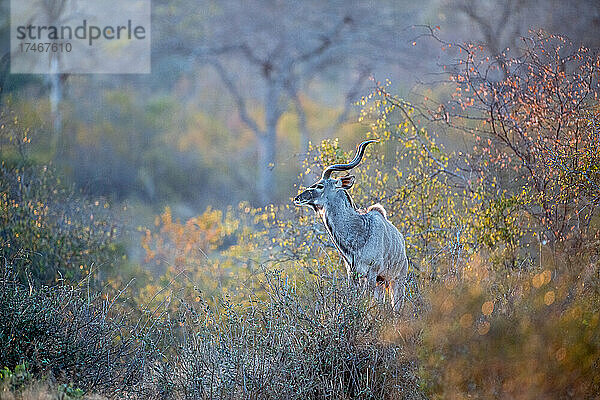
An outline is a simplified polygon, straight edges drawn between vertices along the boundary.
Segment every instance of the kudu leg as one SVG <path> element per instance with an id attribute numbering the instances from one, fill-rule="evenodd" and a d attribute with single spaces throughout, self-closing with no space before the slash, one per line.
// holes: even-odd
<path id="1" fill-rule="evenodd" d="M 390 281 L 390 297 L 392 306 L 395 311 L 399 311 L 402 307 L 404 301 L 405 291 L 405 287 L 404 283 L 397 280 Z"/>
<path id="2" fill-rule="evenodd" d="M 385 301 L 385 284 L 384 284 L 380 282 L 376 282 L 372 287 L 373 293 L 373 297 L 377 304 L 383 304 Z"/>

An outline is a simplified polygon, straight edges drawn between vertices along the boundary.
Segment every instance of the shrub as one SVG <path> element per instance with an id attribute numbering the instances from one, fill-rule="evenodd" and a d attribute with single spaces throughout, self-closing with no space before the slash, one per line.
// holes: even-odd
<path id="1" fill-rule="evenodd" d="M 488 196 L 496 199 L 520 196 L 523 201 L 519 207 L 528 217 L 526 230 L 532 230 L 552 243 L 570 241 L 575 245 L 596 234 L 598 227 L 594 220 L 598 217 L 600 205 L 600 154 L 597 150 L 600 139 L 598 97 L 600 93 L 600 56 L 597 52 L 575 44 L 560 36 L 539 32 L 523 39 L 519 56 L 506 58 L 499 62 L 488 57 L 480 46 L 469 44 L 462 45 L 456 72 L 450 76 L 456 90 L 450 102 L 434 114 L 439 117 L 441 111 L 451 113 L 443 118 L 449 124 L 467 133 L 466 138 L 474 142 L 473 149 L 467 157 L 473 179 L 479 181 Z M 504 68 L 503 78 L 493 72 Z"/>
<path id="2" fill-rule="evenodd" d="M 17 117 L 9 113 L 2 113 L 0 117 L 0 223 L 0 260 L 13 267 L 21 281 L 36 285 L 52 283 L 60 279 L 76 282 L 94 271 L 112 265 L 124 255 L 123 250 L 117 241 L 115 225 L 104 216 L 108 203 L 97 201 L 93 203 L 63 186 L 50 167 L 38 165 L 29 158 L 27 153 L 31 134 L 30 129 L 23 127 Z M 91 281 L 98 286 L 101 279 Z"/>
<path id="3" fill-rule="evenodd" d="M 65 285 L 45 286 L 38 288 L 24 285 L 15 280 L 11 267 L 3 266 L 0 270 L 0 342 L 0 365 L 13 369 L 24 363 L 28 366 L 27 372 L 38 378 L 47 377 L 58 382 L 92 391 L 114 394 L 129 391 L 130 386 L 140 379 L 145 365 L 153 356 L 155 335 L 151 335 L 150 324 L 130 324 L 126 314 L 112 309 L 115 298 L 111 301 L 82 288 Z"/>
<path id="4" fill-rule="evenodd" d="M 466 398 L 533 399 L 545 398 L 584 399 L 596 398 L 600 392 L 600 323 L 598 311 L 600 307 L 600 276 L 598 272 L 597 242 L 594 252 L 571 258 L 548 254 L 539 268 L 533 271 L 523 271 L 519 274 L 494 273 L 487 262 L 475 257 L 466 270 L 464 278 L 432 285 L 429 294 L 432 304 L 432 311 L 424 316 L 424 331 L 422 347 L 419 351 L 423 381 L 431 398 L 440 399 Z"/>
<path id="5" fill-rule="evenodd" d="M 225 300 L 216 308 L 183 307 L 178 320 L 181 325 L 179 349 L 167 363 L 156 365 L 153 373 L 146 376 L 147 395 L 154 398 L 203 399 L 207 398 L 302 399 L 333 398 L 382 399 L 421 398 L 418 389 L 410 356 L 403 349 L 398 331 L 399 325 L 390 310 L 385 311 L 372 303 L 365 293 L 336 282 L 316 281 L 295 285 L 279 274 L 268 273 L 263 281 L 268 300 L 253 298 L 245 305 L 233 304 Z"/>
<path id="6" fill-rule="evenodd" d="M 30 382 L 32 378 L 31 373 L 28 371 L 27 364 L 17 364 L 12 371 L 9 367 L 3 367 L 0 371 L 0 390 L 4 391 L 17 390 L 21 388 Z"/>

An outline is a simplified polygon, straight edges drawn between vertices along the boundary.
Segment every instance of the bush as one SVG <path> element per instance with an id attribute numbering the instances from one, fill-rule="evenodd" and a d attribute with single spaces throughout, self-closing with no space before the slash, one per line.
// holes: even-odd
<path id="1" fill-rule="evenodd" d="M 518 209 L 528 218 L 527 223 L 515 228 L 530 231 L 553 243 L 569 241 L 575 247 L 598 232 L 597 218 L 600 212 L 600 154 L 597 149 L 600 138 L 598 126 L 600 85 L 600 56 L 597 52 L 575 44 L 560 36 L 539 32 L 523 39 L 519 57 L 507 57 L 500 61 L 488 57 L 480 46 L 462 45 L 456 72 L 451 77 L 456 90 L 451 101 L 439 110 L 453 110 L 444 118 L 448 124 L 463 131 L 474 146 L 467 158 L 471 176 L 481 184 L 486 196 L 498 200 L 506 198 L 520 198 Z M 503 78 L 493 73 L 504 68 Z"/>
<path id="2" fill-rule="evenodd" d="M 25 399 L 29 400 L 36 399 L 55 399 L 60 400 L 81 399 L 85 393 L 80 389 L 67 384 L 63 384 L 53 389 L 47 382 L 34 381 L 31 373 L 29 372 L 27 364 L 19 364 L 12 370 L 6 367 L 0 370 L 0 398 L 8 400 L 11 399 Z"/>
<path id="3" fill-rule="evenodd" d="M 336 282 L 315 281 L 300 285 L 293 284 L 279 274 L 266 274 L 264 282 L 268 300 L 251 299 L 244 305 L 223 301 L 218 308 L 184 306 L 177 321 L 181 324 L 179 349 L 167 363 L 156 365 L 152 374 L 146 375 L 146 395 L 153 398 L 170 398 L 203 399 L 207 398 L 300 399 L 336 398 L 379 399 L 421 398 L 416 382 L 414 365 L 400 343 L 398 330 L 400 325 L 390 310 L 384 311 L 373 303 L 365 293 Z"/>
<path id="4" fill-rule="evenodd" d="M 27 155 L 31 132 L 28 128 L 24 128 L 17 117 L 9 113 L 0 115 L 0 218 L 0 260 L 14 268 L 21 282 L 28 282 L 35 285 L 52 283 L 60 279 L 76 282 L 89 274 L 112 265 L 123 256 L 124 252 L 116 238 L 116 227 L 104 216 L 108 203 L 97 201 L 93 203 L 63 186 L 50 167 L 37 165 Z M 100 279 L 91 282 L 100 286 Z"/>
<path id="5" fill-rule="evenodd" d="M 28 366 L 27 372 L 38 378 L 46 377 L 59 383 L 72 384 L 76 387 L 91 391 L 115 394 L 128 391 L 142 376 L 145 364 L 153 357 L 153 337 L 146 324 L 130 325 L 125 314 L 112 309 L 112 302 L 81 288 L 66 285 L 44 286 L 38 288 L 28 287 L 16 281 L 11 267 L 0 268 L 0 343 L 0 365 L 13 369 L 24 363 Z"/>
<path id="6" fill-rule="evenodd" d="M 464 398 L 537 399 L 541 398 L 586 399 L 596 398 L 600 392 L 600 321 L 598 311 L 600 307 L 600 276 L 598 272 L 598 242 L 593 253 L 573 258 L 548 255 L 543 259 L 543 268 L 517 274 L 494 273 L 488 264 L 475 257 L 467 268 L 463 279 L 431 285 L 429 296 L 433 309 L 425 316 L 423 342 L 420 352 L 421 374 L 428 392 L 433 399 Z"/>
<path id="7" fill-rule="evenodd" d="M 32 378 L 31 374 L 28 370 L 26 364 L 20 364 L 15 366 L 13 371 L 7 367 L 2 368 L 0 371 L 0 390 L 4 391 L 8 391 L 22 388 L 22 387 L 30 382 Z"/>

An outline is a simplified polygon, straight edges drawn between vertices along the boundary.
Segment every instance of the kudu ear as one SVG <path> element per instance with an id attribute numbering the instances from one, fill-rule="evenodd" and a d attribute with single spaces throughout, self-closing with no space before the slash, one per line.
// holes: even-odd
<path id="1" fill-rule="evenodd" d="M 343 189 L 347 190 L 351 188 L 355 182 L 355 176 L 351 175 L 347 175 L 349 176 L 339 177 L 337 186 Z"/>

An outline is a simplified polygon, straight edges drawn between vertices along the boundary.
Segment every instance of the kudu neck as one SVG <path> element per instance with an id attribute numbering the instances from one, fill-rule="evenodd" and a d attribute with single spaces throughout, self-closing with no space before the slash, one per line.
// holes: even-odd
<path id="1" fill-rule="evenodd" d="M 336 246 L 342 253 L 346 257 L 347 250 L 354 247 L 353 243 L 356 239 L 356 234 L 355 230 L 363 225 L 361 220 L 362 216 L 356 210 L 352 201 L 347 193 L 340 190 L 334 198 L 334 202 L 325 205 L 318 211 L 330 235 Z"/>
<path id="2" fill-rule="evenodd" d="M 328 215 L 331 217 L 349 217 L 353 215 L 359 215 L 348 193 L 340 189 L 330 201 L 323 205 L 322 209 L 319 212 L 324 215 Z"/>

